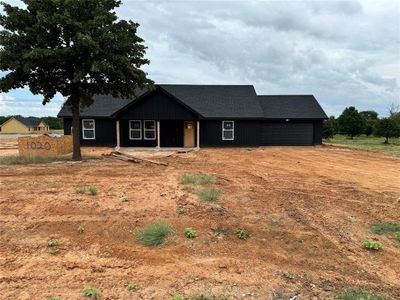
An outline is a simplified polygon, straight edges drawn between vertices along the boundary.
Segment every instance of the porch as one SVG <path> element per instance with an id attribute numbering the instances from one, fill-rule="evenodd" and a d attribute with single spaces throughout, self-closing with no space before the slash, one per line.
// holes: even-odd
<path id="1" fill-rule="evenodd" d="M 142 150 L 157 149 L 155 150 L 165 149 L 174 151 L 178 151 L 184 149 L 200 149 L 200 124 L 199 120 L 134 120 L 118 119 L 116 122 L 116 149 L 127 148 L 144 149 Z"/>

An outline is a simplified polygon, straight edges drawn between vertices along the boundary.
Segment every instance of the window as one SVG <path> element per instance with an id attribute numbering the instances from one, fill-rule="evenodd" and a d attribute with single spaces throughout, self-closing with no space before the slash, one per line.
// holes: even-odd
<path id="1" fill-rule="evenodd" d="M 153 120 L 145 120 L 144 123 L 144 139 L 147 140 L 156 140 L 156 122 Z"/>
<path id="2" fill-rule="evenodd" d="M 130 140 L 141 140 L 142 138 L 142 124 L 140 120 L 130 120 L 129 123 L 129 136 Z"/>
<path id="3" fill-rule="evenodd" d="M 234 121 L 222 121 L 222 140 L 234 140 Z"/>
<path id="4" fill-rule="evenodd" d="M 95 120 L 93 119 L 83 119 L 82 121 L 82 125 L 83 139 L 87 140 L 94 139 L 95 139 Z"/>

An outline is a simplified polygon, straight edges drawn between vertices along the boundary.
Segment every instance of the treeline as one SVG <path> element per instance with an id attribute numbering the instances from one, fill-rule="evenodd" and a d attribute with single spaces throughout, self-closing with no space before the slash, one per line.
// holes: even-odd
<path id="1" fill-rule="evenodd" d="M 39 118 L 51 128 L 49 129 L 63 129 L 63 120 L 59 118 L 55 117 L 47 116 L 49 117 L 45 117 Z M 12 117 L 21 117 L 21 115 L 15 115 L 13 116 L 0 116 L 0 125 L 2 124 Z"/>
<path id="2" fill-rule="evenodd" d="M 346 107 L 338 118 L 331 116 L 326 120 L 324 121 L 323 132 L 323 137 L 326 139 L 332 138 L 336 134 L 341 134 L 346 135 L 352 139 L 356 136 L 364 134 L 368 136 L 372 135 L 385 138 L 384 143 L 388 144 L 390 138 L 400 137 L 400 113 L 398 107 L 392 106 L 389 110 L 389 117 L 379 118 L 377 112 L 373 111 L 363 111 L 359 112 L 354 106 Z"/>

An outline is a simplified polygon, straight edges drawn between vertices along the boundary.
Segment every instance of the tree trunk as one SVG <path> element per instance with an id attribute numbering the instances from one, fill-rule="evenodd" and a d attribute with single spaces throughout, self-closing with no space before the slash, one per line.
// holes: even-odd
<path id="1" fill-rule="evenodd" d="M 384 144 L 389 144 L 389 138 L 387 137 L 385 137 L 385 141 Z"/>
<path id="2" fill-rule="evenodd" d="M 72 119 L 72 125 L 73 147 L 73 153 L 72 158 L 74 161 L 78 161 L 82 160 L 80 145 L 80 110 L 79 99 L 80 98 L 71 96 L 72 97 L 71 101 Z"/>

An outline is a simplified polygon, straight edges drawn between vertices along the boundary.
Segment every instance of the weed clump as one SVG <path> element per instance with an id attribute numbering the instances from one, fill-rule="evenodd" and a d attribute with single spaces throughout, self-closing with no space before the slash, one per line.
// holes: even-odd
<path id="1" fill-rule="evenodd" d="M 243 228 L 238 228 L 236 231 L 236 236 L 240 239 L 244 240 L 248 238 L 249 238 L 250 235 L 248 230 L 247 230 Z"/>
<path id="2" fill-rule="evenodd" d="M 190 173 L 186 174 L 182 174 L 179 178 L 180 183 L 184 185 L 204 185 L 213 184 L 215 181 L 215 177 L 211 175 L 207 174 L 199 173 Z"/>
<path id="3" fill-rule="evenodd" d="M 153 223 L 146 226 L 142 229 L 137 232 L 137 242 L 145 246 L 152 247 L 154 247 L 162 245 L 165 241 L 169 235 L 171 235 L 173 231 L 170 225 L 166 223 L 162 222 L 156 222 L 158 223 Z"/>
<path id="4" fill-rule="evenodd" d="M 184 234 L 187 238 L 192 239 L 196 237 L 197 236 L 197 232 L 194 229 L 190 228 L 185 228 L 184 233 Z"/>
<path id="5" fill-rule="evenodd" d="M 206 202 L 217 202 L 219 198 L 220 194 L 220 190 L 214 187 L 213 187 L 211 188 L 205 188 L 200 190 L 197 194 L 200 200 Z"/>
<path id="6" fill-rule="evenodd" d="M 128 283 L 128 290 L 131 291 L 137 291 L 140 287 L 139 285 L 134 283 L 130 283 L 129 285 Z"/>
<path id="7" fill-rule="evenodd" d="M 359 288 L 354 288 L 356 289 L 350 289 L 346 290 L 341 294 L 339 295 L 338 299 L 341 300 L 388 300 L 390 299 L 385 296 L 381 295 L 375 295 L 363 290 Z"/>
<path id="8" fill-rule="evenodd" d="M 86 297 L 90 298 L 94 300 L 96 300 L 100 299 L 100 291 L 96 288 L 90 287 L 86 287 L 83 291 L 83 295 Z"/>

